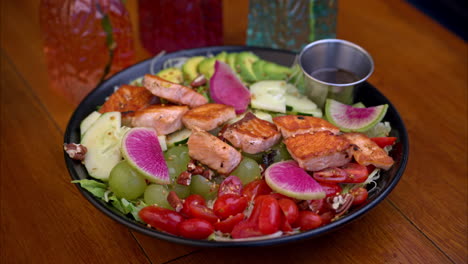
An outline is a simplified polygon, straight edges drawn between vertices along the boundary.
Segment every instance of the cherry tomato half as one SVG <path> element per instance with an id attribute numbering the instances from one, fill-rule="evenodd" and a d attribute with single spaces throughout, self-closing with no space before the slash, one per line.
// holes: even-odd
<path id="1" fill-rule="evenodd" d="M 229 193 L 231 194 L 226 194 L 218 198 L 215 202 L 213 208 L 214 213 L 222 219 L 226 219 L 230 216 L 235 215 L 244 211 L 247 206 L 248 202 L 246 197 L 235 194 Z"/>
<path id="2" fill-rule="evenodd" d="M 244 220 L 235 225 L 231 233 L 231 237 L 234 238 L 246 238 L 251 237 L 260 236 L 263 234 L 259 231 L 258 224 L 252 221 L 248 220 Z"/>
<path id="3" fill-rule="evenodd" d="M 232 175 L 228 177 L 220 184 L 218 191 L 218 197 L 220 197 L 226 194 L 233 194 L 242 195 L 242 190 L 243 186 L 241 180 L 236 176 Z"/>
<path id="4" fill-rule="evenodd" d="M 331 167 L 333 168 L 327 168 L 323 170 L 314 172 L 313 174 L 313 178 L 318 181 L 320 182 L 327 183 L 340 183 L 345 181 L 348 175 L 345 171 L 341 169 L 336 167 Z"/>
<path id="5" fill-rule="evenodd" d="M 363 203 L 367 200 L 368 196 L 368 192 L 365 188 L 361 187 L 360 187 L 358 188 L 357 188 L 350 190 L 350 195 L 351 193 L 354 197 L 354 199 L 352 205 L 359 205 Z"/>
<path id="6" fill-rule="evenodd" d="M 226 219 L 216 223 L 214 225 L 215 230 L 218 230 L 224 233 L 231 233 L 234 227 L 235 226 L 244 219 L 244 214 L 242 213 L 238 213 L 237 215 L 231 216 Z"/>
<path id="7" fill-rule="evenodd" d="M 278 203 L 288 223 L 291 224 L 295 222 L 298 216 L 299 212 L 299 210 L 295 202 L 290 199 L 286 198 L 283 198 L 278 200 Z"/>
<path id="8" fill-rule="evenodd" d="M 294 226 L 299 227 L 303 231 L 314 229 L 322 225 L 322 221 L 321 217 L 317 214 L 310 211 L 300 211 L 299 214 L 297 221 L 294 224 Z"/>
<path id="9" fill-rule="evenodd" d="M 141 219 L 146 223 L 159 230 L 161 230 L 171 234 L 178 235 L 178 230 L 177 226 L 184 220 L 184 217 L 180 214 L 172 210 L 167 209 L 156 206 L 147 206 L 140 210 L 138 214 Z"/>
<path id="10" fill-rule="evenodd" d="M 192 204 L 196 204 L 205 205 L 205 199 L 200 195 L 194 194 L 190 194 L 185 200 L 183 204 L 183 206 L 182 213 L 187 216 L 189 216 L 189 209 Z"/>
<path id="11" fill-rule="evenodd" d="M 361 183 L 366 181 L 369 175 L 367 167 L 356 163 L 349 163 L 341 167 L 344 172 L 345 170 L 345 172 L 347 176 L 343 183 Z"/>
<path id="12" fill-rule="evenodd" d="M 179 235 L 186 238 L 195 239 L 205 239 L 209 236 L 214 232 L 214 228 L 212 224 L 211 223 L 207 221 L 202 219 L 192 218 L 193 219 L 189 219 L 182 222 L 178 225 L 178 229 Z"/>
<path id="13" fill-rule="evenodd" d="M 272 196 L 266 195 L 260 202 L 259 207 L 260 205 L 260 210 L 258 218 L 258 227 L 261 233 L 266 234 L 270 234 L 274 233 L 278 231 L 281 223 L 281 209 L 279 205 L 277 200 Z"/>
<path id="14" fill-rule="evenodd" d="M 394 144 L 397 138 L 395 137 L 372 137 L 374 138 L 369 138 L 373 141 L 380 147 L 383 148 L 387 146 L 392 145 Z"/>
<path id="15" fill-rule="evenodd" d="M 338 184 L 334 183 L 320 183 L 319 181 L 319 183 L 324 191 L 325 191 L 326 195 L 326 197 L 333 196 L 342 192 L 342 189 Z"/>
<path id="16" fill-rule="evenodd" d="M 242 195 L 248 198 L 248 201 L 254 200 L 256 196 L 270 194 L 272 191 L 270 187 L 267 184 L 265 180 L 256 180 L 251 182 L 244 186 L 242 193 Z"/>
<path id="17" fill-rule="evenodd" d="M 211 223 L 215 223 L 219 221 L 219 217 L 214 214 L 213 210 L 209 208 L 204 205 L 198 204 L 191 204 L 188 210 L 189 211 L 188 216 L 191 218 L 196 218 L 203 219 Z"/>

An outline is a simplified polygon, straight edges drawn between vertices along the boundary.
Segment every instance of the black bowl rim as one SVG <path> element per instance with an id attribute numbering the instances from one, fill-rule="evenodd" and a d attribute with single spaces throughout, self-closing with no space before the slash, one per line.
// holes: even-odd
<path id="1" fill-rule="evenodd" d="M 408 135 L 401 116 L 391 102 L 377 89 L 369 83 L 365 82 L 369 85 L 367 89 L 374 89 L 374 92 L 385 98 L 390 108 L 394 110 L 401 126 L 399 138 L 403 148 L 401 165 L 395 173 L 395 176 L 387 188 L 382 191 L 374 200 L 366 204 L 354 212 L 340 219 L 322 227 L 293 235 L 264 240 L 242 241 L 222 241 L 194 240 L 176 236 L 145 227 L 145 226 L 129 219 L 123 215 L 115 212 L 108 207 L 101 201 L 83 188 L 78 184 L 75 185 L 85 198 L 99 210 L 112 219 L 126 226 L 143 234 L 175 243 L 201 247 L 247 247 L 270 246 L 289 243 L 316 237 L 332 231 L 353 221 L 361 217 L 385 199 L 395 187 L 401 178 L 405 170 L 408 161 L 409 151 L 409 146 Z M 253 51 L 278 52 L 293 55 L 297 55 L 296 53 L 285 50 L 248 46 L 214 46 L 180 51 L 166 54 L 161 58 L 161 61 L 176 57 L 185 56 L 192 54 L 209 53 L 215 53 L 223 51 Z M 92 98 L 95 93 L 107 84 L 118 78 L 129 70 L 150 62 L 154 58 L 150 58 L 129 67 L 117 73 L 107 80 L 101 83 L 92 91 L 87 95 L 75 110 L 71 117 L 66 130 L 64 138 L 65 143 L 70 142 L 72 130 L 71 125 L 73 120 L 77 119 L 80 110 L 84 103 L 88 98 Z M 75 162 L 64 153 L 65 162 L 72 179 L 77 180 L 81 179 L 76 171 L 73 169 Z"/>

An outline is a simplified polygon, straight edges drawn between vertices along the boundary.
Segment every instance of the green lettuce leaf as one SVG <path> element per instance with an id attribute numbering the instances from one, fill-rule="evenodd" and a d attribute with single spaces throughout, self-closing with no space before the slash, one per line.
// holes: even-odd
<path id="1" fill-rule="evenodd" d="M 108 185 L 104 183 L 94 180 L 86 179 L 82 179 L 84 180 L 76 180 L 71 182 L 74 183 L 79 183 L 81 187 L 85 189 L 91 193 L 95 196 L 103 200 L 104 196 L 104 195 L 108 188 Z"/>

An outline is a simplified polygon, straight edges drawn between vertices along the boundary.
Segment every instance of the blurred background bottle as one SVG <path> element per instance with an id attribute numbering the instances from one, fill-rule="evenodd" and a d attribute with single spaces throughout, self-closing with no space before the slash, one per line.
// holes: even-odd
<path id="1" fill-rule="evenodd" d="M 249 0 L 249 7 L 247 36 L 247 45 L 285 49 L 298 52 L 307 44 L 313 41 L 326 38 L 336 38 L 336 21 L 338 0 Z"/>
<path id="2" fill-rule="evenodd" d="M 140 37 L 142 44 L 153 56 L 163 50 L 170 52 L 178 50 L 209 46 L 223 45 L 223 21 L 222 0 L 138 0 Z"/>
<path id="3" fill-rule="evenodd" d="M 121 0 L 41 0 L 40 7 L 40 23 L 43 39 L 44 51 L 48 66 L 50 85 L 61 93 L 73 103 L 78 104 L 90 90 L 96 87 L 99 82 L 135 62 L 131 22 L 127 11 Z"/>

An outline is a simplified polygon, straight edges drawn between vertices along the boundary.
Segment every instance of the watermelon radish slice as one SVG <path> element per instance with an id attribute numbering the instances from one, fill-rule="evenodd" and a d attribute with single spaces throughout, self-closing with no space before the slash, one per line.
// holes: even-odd
<path id="1" fill-rule="evenodd" d="M 238 78 L 228 65 L 219 61 L 215 61 L 215 71 L 213 75 L 210 80 L 210 95 L 214 102 L 218 103 L 232 106 L 235 108 L 236 114 L 240 114 L 245 112 L 250 102 L 250 93 L 249 91 Z"/>
<path id="2" fill-rule="evenodd" d="M 165 161 L 161 147 L 155 130 L 151 128 L 137 127 L 129 130 L 122 139 L 122 154 L 129 164 L 143 175 L 147 179 L 152 182 L 160 184 L 170 184 L 169 171 Z"/>
<path id="3" fill-rule="evenodd" d="M 327 99 L 325 106 L 325 115 L 327 120 L 336 126 L 340 128 L 341 131 L 346 132 L 363 132 L 368 130 L 374 126 L 383 119 L 385 115 L 388 108 L 387 104 L 377 106 L 373 107 L 354 107 L 349 105 L 343 104 L 337 101 L 331 99 Z"/>
<path id="4" fill-rule="evenodd" d="M 265 178 L 266 182 L 270 188 L 279 193 L 294 198 L 304 200 L 312 200 L 325 198 L 326 195 L 320 184 L 315 181 L 305 170 L 299 167 L 297 162 L 289 160 L 290 161 L 286 161 L 275 163 L 266 169 L 265 174 Z"/>

